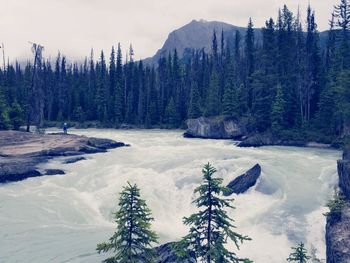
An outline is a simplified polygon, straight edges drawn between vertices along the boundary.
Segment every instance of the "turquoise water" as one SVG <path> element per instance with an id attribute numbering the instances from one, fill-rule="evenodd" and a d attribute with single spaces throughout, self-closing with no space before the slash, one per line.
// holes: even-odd
<path id="1" fill-rule="evenodd" d="M 284 263 L 291 246 L 300 241 L 305 242 L 309 250 L 314 249 L 319 258 L 325 258 L 325 246 L 324 235 L 325 219 L 322 214 L 327 210 L 323 207 L 337 182 L 336 161 L 342 153 L 334 150 L 311 149 L 287 147 L 237 148 L 232 141 L 187 139 L 182 137 L 182 131 L 140 130 L 125 131 L 88 129 L 90 130 L 71 130 L 70 132 L 91 136 L 109 138 L 129 143 L 132 147 L 115 149 L 106 153 L 87 155 L 87 160 L 72 164 L 61 164 L 61 159 L 56 159 L 41 168 L 60 168 L 66 171 L 66 175 L 33 178 L 20 182 L 0 186 L 0 262 L 98 262 L 107 256 L 95 254 L 96 244 L 106 240 L 112 235 L 115 227 L 111 213 L 116 207 L 118 194 L 127 181 L 137 183 L 141 189 L 141 194 L 147 201 L 155 219 L 153 226 L 163 243 L 175 240 L 186 234 L 186 228 L 182 224 L 182 217 L 190 215 L 196 209 L 191 205 L 193 189 L 201 182 L 201 166 L 209 161 L 218 169 L 217 176 L 223 177 L 225 184 L 258 163 L 262 166 L 262 176 L 257 185 L 245 194 L 238 196 L 234 196 L 236 209 L 230 213 L 235 219 L 239 232 L 250 236 L 253 240 L 244 244 L 238 254 L 243 257 L 248 257 L 259 263 Z"/>

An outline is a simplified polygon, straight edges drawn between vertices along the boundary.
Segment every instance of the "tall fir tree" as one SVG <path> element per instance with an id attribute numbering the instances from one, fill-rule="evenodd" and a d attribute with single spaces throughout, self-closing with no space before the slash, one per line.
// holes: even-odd
<path id="1" fill-rule="evenodd" d="M 114 250 L 115 255 L 102 261 L 106 263 L 133 263 L 142 262 L 149 263 L 153 262 L 155 255 L 151 248 L 153 244 L 157 243 L 157 236 L 155 232 L 151 230 L 151 222 L 154 220 L 151 215 L 151 212 L 146 203 L 140 196 L 140 190 L 135 183 L 135 185 L 128 184 L 120 194 L 119 203 L 119 210 L 114 215 L 117 225 L 117 230 L 108 242 L 98 244 L 96 249 L 99 253 Z"/>
<path id="2" fill-rule="evenodd" d="M 184 224 L 190 227 L 189 234 L 184 237 L 175 247 L 180 257 L 189 257 L 193 254 L 195 260 L 207 263 L 220 263 L 233 262 L 237 263 L 243 261 L 248 262 L 248 259 L 240 259 L 234 252 L 230 251 L 226 248 L 228 242 L 232 241 L 238 250 L 241 243 L 251 239 L 232 230 L 236 227 L 233 225 L 234 220 L 229 217 L 226 210 L 228 208 L 232 209 L 234 208 L 231 204 L 232 200 L 223 199 L 219 195 L 228 190 L 222 186 L 222 179 L 213 177 L 216 170 L 209 162 L 202 168 L 203 179 L 203 183 L 195 189 L 194 193 L 199 195 L 193 202 L 200 211 L 184 219 Z"/>

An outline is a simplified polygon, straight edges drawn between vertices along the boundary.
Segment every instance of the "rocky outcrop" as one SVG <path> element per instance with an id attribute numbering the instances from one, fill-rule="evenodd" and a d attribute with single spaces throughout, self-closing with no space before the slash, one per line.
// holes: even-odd
<path id="1" fill-rule="evenodd" d="M 327 263 L 346 263 L 350 262 L 350 201 L 348 201 L 346 205 L 342 210 L 341 219 L 333 216 L 327 216 L 326 233 L 326 240 L 327 252 L 326 250 L 327 258 Z"/>
<path id="2" fill-rule="evenodd" d="M 45 172 L 44 176 L 45 175 L 63 175 L 66 173 L 62 170 L 58 169 L 46 169 Z"/>
<path id="3" fill-rule="evenodd" d="M 220 139 L 238 139 L 247 134 L 247 126 L 244 120 L 237 121 L 231 118 L 220 117 L 210 118 L 201 117 L 197 119 L 190 119 L 186 121 L 187 126 L 187 130 L 184 136 L 190 138 L 197 138 Z"/>
<path id="4" fill-rule="evenodd" d="M 47 172 L 41 172 L 37 167 L 40 163 L 44 163 L 53 158 L 59 156 L 73 156 L 92 153 L 105 152 L 109 149 L 126 146 L 124 143 L 114 141 L 109 139 L 89 138 L 84 136 L 57 134 L 46 134 L 44 135 L 13 131 L 0 131 L 0 183 L 13 182 L 22 180 L 31 177 L 39 176 L 47 174 Z M 84 157 L 79 156 L 74 161 L 82 160 Z"/>
<path id="5" fill-rule="evenodd" d="M 250 188 L 255 185 L 257 181 L 261 174 L 261 166 L 257 163 L 255 166 L 242 175 L 241 175 L 232 181 L 227 185 L 227 188 L 231 190 L 223 195 L 227 196 L 230 195 L 234 193 L 236 194 L 240 194 L 245 192 Z"/>
<path id="6" fill-rule="evenodd" d="M 78 162 L 84 160 L 86 160 L 86 158 L 82 156 L 77 156 L 79 157 L 74 157 L 66 159 L 62 162 L 65 164 L 70 164 Z"/>
<path id="7" fill-rule="evenodd" d="M 260 134 L 254 134 L 247 137 L 242 140 L 238 145 L 240 147 L 253 147 L 270 146 L 274 145 L 287 146 L 291 146 L 304 147 L 316 145 L 311 143 L 311 144 L 306 141 L 300 140 L 283 140 L 276 137 L 271 133 L 264 133 Z"/>
<path id="8" fill-rule="evenodd" d="M 350 262 L 350 153 L 349 148 L 344 151 L 342 160 L 338 160 L 338 164 L 339 186 L 341 191 L 344 195 L 346 199 L 346 203 L 341 212 L 340 216 L 331 214 L 327 216 L 326 235 L 327 257 L 327 263 L 343 263 Z"/>

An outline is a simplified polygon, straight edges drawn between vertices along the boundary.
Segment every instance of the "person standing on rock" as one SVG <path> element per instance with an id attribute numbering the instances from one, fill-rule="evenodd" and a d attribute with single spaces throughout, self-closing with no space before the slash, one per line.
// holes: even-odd
<path id="1" fill-rule="evenodd" d="M 67 123 L 64 123 L 63 126 L 63 133 L 66 134 L 67 134 L 68 127 Z"/>

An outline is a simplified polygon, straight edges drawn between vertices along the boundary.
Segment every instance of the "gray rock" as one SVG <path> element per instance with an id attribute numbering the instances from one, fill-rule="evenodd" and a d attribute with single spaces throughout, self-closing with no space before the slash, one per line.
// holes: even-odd
<path id="1" fill-rule="evenodd" d="M 304 147 L 308 146 L 308 141 L 290 140 L 282 140 L 277 138 L 270 133 L 263 133 L 261 134 L 254 134 L 250 135 L 240 142 L 238 143 L 238 147 L 252 147 L 271 146 L 273 145 L 288 146 Z"/>
<path id="2" fill-rule="evenodd" d="M 243 120 L 239 121 L 234 120 L 230 118 L 221 117 L 209 118 L 201 117 L 197 119 L 190 119 L 186 121 L 187 127 L 188 127 L 186 133 L 183 135 L 186 137 L 204 138 L 215 139 L 233 139 L 240 138 L 247 134 L 246 124 Z"/>
<path id="3" fill-rule="evenodd" d="M 341 218 L 339 219 L 332 216 L 327 216 L 326 235 L 326 247 L 327 263 L 346 263 L 350 262 L 350 201 L 348 201 L 346 205 L 342 211 Z"/>
<path id="4" fill-rule="evenodd" d="M 79 157 L 74 157 L 67 159 L 62 162 L 65 164 L 70 164 L 78 162 L 84 160 L 86 160 L 86 158 L 81 156 L 77 156 Z"/>
<path id="5" fill-rule="evenodd" d="M 46 169 L 45 171 L 45 175 L 63 175 L 66 173 L 62 170 L 58 169 Z"/>
<path id="6" fill-rule="evenodd" d="M 344 195 L 350 200 L 350 160 L 339 160 L 338 163 L 338 168 L 339 182 L 339 186 L 341 189 Z"/>
<path id="7" fill-rule="evenodd" d="M 350 161 L 349 148 L 346 148 L 343 154 L 343 159 L 338 161 L 339 186 L 346 199 L 346 204 L 341 213 L 340 217 L 336 215 L 327 215 L 326 236 L 327 258 L 327 263 L 345 263 L 350 262 Z"/>
<path id="8" fill-rule="evenodd" d="M 250 188 L 255 185 L 257 181 L 261 174 L 261 167 L 258 163 L 256 165 L 246 172 L 245 174 L 241 175 L 232 181 L 227 185 L 227 188 L 230 189 L 230 192 L 224 193 L 226 196 L 230 195 L 234 193 L 236 194 L 240 194 L 245 192 Z"/>
<path id="9" fill-rule="evenodd" d="M 124 143 L 114 141 L 108 139 L 90 138 L 83 136 L 74 135 L 70 134 L 66 135 L 60 134 L 36 134 L 14 131 L 0 131 L 0 183 L 13 182 L 23 180 L 30 177 L 40 176 L 43 175 L 37 168 L 38 164 L 44 163 L 53 158 L 59 156 L 72 156 L 81 155 L 78 157 L 67 161 L 71 163 L 85 159 L 82 154 L 105 152 L 109 149 L 126 146 Z"/>

